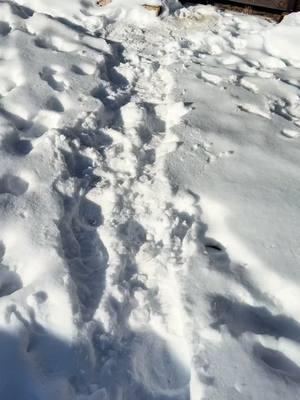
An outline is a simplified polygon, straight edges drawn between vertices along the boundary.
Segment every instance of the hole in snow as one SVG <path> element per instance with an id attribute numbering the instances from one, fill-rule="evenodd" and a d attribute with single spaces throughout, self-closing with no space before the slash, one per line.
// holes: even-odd
<path id="1" fill-rule="evenodd" d="M 209 252 L 223 252 L 224 250 L 223 246 L 219 243 L 213 239 L 207 239 L 205 245 L 206 250 Z"/>
<path id="2" fill-rule="evenodd" d="M 24 156 L 30 153 L 33 148 L 32 145 L 31 141 L 26 139 L 20 139 L 18 134 L 11 134 L 6 137 L 5 137 L 2 143 L 7 152 L 8 152 L 14 155 L 20 156 Z"/>
<path id="3" fill-rule="evenodd" d="M 11 30 L 11 28 L 9 24 L 5 22 L 1 21 L 0 22 L 0 36 L 7 36 Z"/>
<path id="4" fill-rule="evenodd" d="M 48 296 L 46 292 L 42 291 L 39 291 L 35 293 L 34 296 L 35 299 L 38 304 L 42 304 L 43 303 L 47 300 Z"/>

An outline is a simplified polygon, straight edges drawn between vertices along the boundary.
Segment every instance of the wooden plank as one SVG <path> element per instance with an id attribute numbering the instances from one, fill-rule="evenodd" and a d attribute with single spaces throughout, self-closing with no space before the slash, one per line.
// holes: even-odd
<path id="1" fill-rule="evenodd" d="M 271 9 L 283 11 L 285 11 L 289 9 L 289 0 L 230 0 L 230 2 L 234 3 L 245 4 L 251 6 L 261 7 Z"/>
<path id="2" fill-rule="evenodd" d="M 148 10 L 155 13 L 157 15 L 159 15 L 161 12 L 161 6 L 159 5 L 155 5 L 143 4 L 143 7 Z"/>
<path id="3" fill-rule="evenodd" d="M 222 3 L 225 7 L 230 8 L 230 4 L 233 7 L 249 7 L 253 9 L 253 13 L 255 13 L 261 9 L 262 12 L 278 14 L 279 15 L 285 13 L 296 11 L 300 11 L 300 0 L 188 0 L 191 2 L 194 4 L 200 3 L 213 4 L 218 4 L 220 7 Z M 184 3 L 188 1 L 187 0 L 180 0 Z"/>
<path id="4" fill-rule="evenodd" d="M 228 3 L 230 2 L 222 3 L 217 2 L 213 4 L 222 10 L 231 10 L 231 11 L 243 13 L 249 15 L 255 15 L 274 21 L 278 23 L 281 22 L 284 13 L 282 12 L 274 12 L 273 10 L 254 7 L 249 6 L 245 4 L 239 3 Z"/>

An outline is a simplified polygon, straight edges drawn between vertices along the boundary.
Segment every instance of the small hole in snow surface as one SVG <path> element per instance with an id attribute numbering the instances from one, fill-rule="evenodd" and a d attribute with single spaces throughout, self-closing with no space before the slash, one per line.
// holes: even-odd
<path id="1" fill-rule="evenodd" d="M 220 252 L 224 251 L 224 249 L 217 241 L 210 239 L 205 243 L 205 247 L 207 251 L 216 252 Z"/>
<path id="2" fill-rule="evenodd" d="M 42 291 L 39 291 L 34 294 L 34 298 L 35 297 L 37 303 L 40 304 L 44 303 L 47 300 L 48 296 L 46 292 Z"/>

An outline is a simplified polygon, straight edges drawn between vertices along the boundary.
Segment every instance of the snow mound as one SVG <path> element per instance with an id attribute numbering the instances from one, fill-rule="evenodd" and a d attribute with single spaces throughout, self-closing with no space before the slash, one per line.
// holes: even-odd
<path id="1" fill-rule="evenodd" d="M 300 12 L 296 13 L 285 16 L 282 22 L 266 32 L 264 36 L 265 36 L 265 47 L 268 53 L 273 56 L 284 60 L 296 66 L 300 67 L 300 46 L 299 42 L 300 34 Z"/>

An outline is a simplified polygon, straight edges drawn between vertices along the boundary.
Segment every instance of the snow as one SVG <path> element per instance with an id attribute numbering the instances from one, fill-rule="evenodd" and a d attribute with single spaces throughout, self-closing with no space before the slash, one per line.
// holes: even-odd
<path id="1" fill-rule="evenodd" d="M 181 7 L 177 0 L 165 0 L 161 17 L 143 7 L 144 0 L 115 0 L 103 8 L 90 1 L 11 0 L 0 3 L 0 398 L 7 400 L 168 400 L 236 400 L 240 399 L 293 400 L 299 398 L 300 366 L 299 246 L 300 222 L 299 204 L 300 70 L 299 48 L 300 12 L 289 15 L 279 24 L 257 17 L 219 10 L 211 6 Z"/>
<path id="2" fill-rule="evenodd" d="M 295 13 L 285 17 L 281 24 L 274 27 L 265 33 L 264 40 L 265 38 L 265 48 L 268 53 L 273 56 L 279 59 L 287 60 L 291 64 L 299 67 L 300 60 L 298 39 L 300 34 L 300 17 L 299 13 Z"/>

